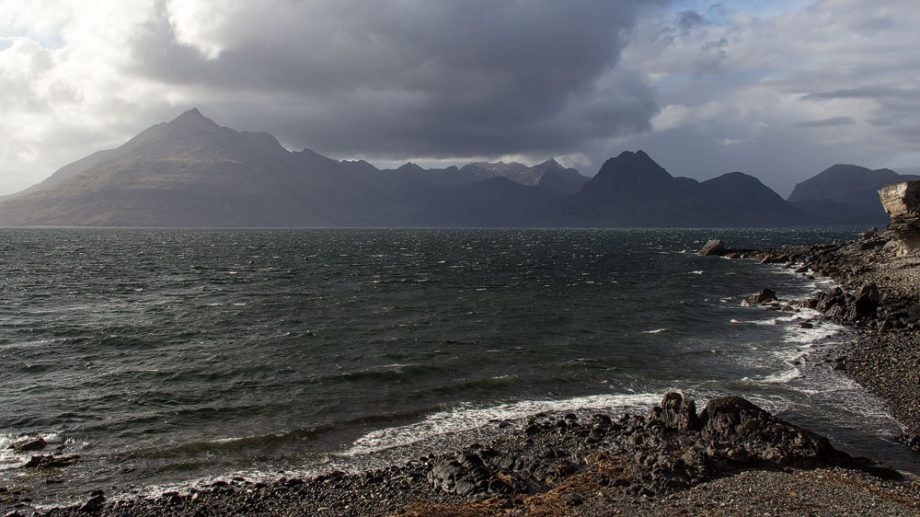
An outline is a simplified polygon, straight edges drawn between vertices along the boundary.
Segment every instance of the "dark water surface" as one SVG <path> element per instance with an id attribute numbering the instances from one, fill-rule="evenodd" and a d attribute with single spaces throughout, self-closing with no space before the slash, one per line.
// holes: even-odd
<path id="1" fill-rule="evenodd" d="M 876 400 L 826 366 L 796 360 L 806 353 L 848 339 L 845 329 L 827 324 L 801 330 L 796 321 L 809 316 L 738 307 L 741 296 L 770 285 L 783 297 L 803 296 L 820 286 L 782 268 L 693 255 L 707 238 L 718 235 L 734 246 L 760 247 L 854 237 L 852 230 L 342 230 L 265 231 L 0 229 L 0 448 L 22 435 L 45 436 L 66 454 L 80 454 L 82 461 L 59 472 L 62 484 L 35 484 L 35 500 L 52 502 L 82 494 L 94 487 L 162 485 L 237 472 L 311 471 L 365 461 L 396 446 L 434 442 L 493 420 L 566 407 L 620 411 L 657 401 L 665 390 L 675 387 L 703 399 L 730 392 L 743 395 L 789 419 L 831 436 L 839 446 L 916 470 L 917 466 L 894 439 L 899 431 Z M 0 482 L 27 482 L 20 466 L 27 458 L 1 450 Z"/>

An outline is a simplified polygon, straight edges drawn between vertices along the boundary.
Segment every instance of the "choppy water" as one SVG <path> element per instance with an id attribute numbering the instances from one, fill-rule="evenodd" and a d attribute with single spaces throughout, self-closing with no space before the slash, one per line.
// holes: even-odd
<path id="1" fill-rule="evenodd" d="M 803 296 L 818 287 L 780 267 L 702 257 L 691 253 L 714 234 L 734 245 L 756 247 L 854 237 L 848 231 L 726 230 L 428 230 L 196 231 L 40 229 L 0 231 L 0 449 L 20 435 L 43 435 L 82 461 L 55 474 L 63 484 L 31 480 L 36 501 L 64 500 L 97 488 L 162 485 L 240 472 L 316 471 L 333 466 L 359 466 L 380 457 L 444 442 L 452 433 L 473 430 L 491 420 L 562 408 L 618 411 L 655 402 L 666 389 L 677 388 L 703 399 L 730 392 L 743 395 L 791 420 L 831 436 L 839 446 L 914 470 L 918 467 L 894 439 L 899 431 L 875 399 L 827 367 L 797 360 L 809 351 L 847 339 L 846 330 L 829 324 L 801 330 L 795 322 L 807 316 L 738 307 L 741 296 L 769 285 L 783 297 Z M 26 458 L 1 450 L 0 483 L 31 483 L 20 466 Z"/>

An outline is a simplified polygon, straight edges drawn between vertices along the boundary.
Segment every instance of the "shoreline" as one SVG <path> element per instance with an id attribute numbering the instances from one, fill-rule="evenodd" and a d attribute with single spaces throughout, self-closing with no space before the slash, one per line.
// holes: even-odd
<path id="1" fill-rule="evenodd" d="M 538 414 L 522 420 L 495 422 L 486 425 L 495 436 L 483 445 L 472 444 L 362 473 L 335 472 L 312 478 L 256 482 L 237 478 L 184 493 L 169 492 L 157 497 L 107 501 L 101 492 L 80 505 L 44 509 L 46 515 L 82 515 L 88 512 L 110 515 L 192 515 L 198 513 L 307 514 L 320 515 L 609 515 L 613 510 L 630 515 L 653 515 L 677 512 L 716 514 L 766 512 L 775 514 L 830 513 L 856 513 L 872 506 L 873 513 L 913 515 L 920 511 L 920 484 L 913 475 L 907 482 L 893 480 L 895 472 L 823 447 L 826 440 L 768 415 L 739 399 L 719 418 L 732 423 L 727 429 L 704 431 L 714 411 L 692 412 L 693 404 L 669 394 L 659 407 L 642 416 L 603 414 L 581 416 L 559 413 Z M 826 246 L 798 246 L 760 252 L 763 262 L 796 264 L 785 253 L 824 253 Z M 768 433 L 785 429 L 765 442 L 741 429 L 750 426 Z M 458 481 L 474 485 L 471 492 L 457 492 Z M 822 302 L 817 297 L 798 302 L 806 306 Z M 843 344 L 833 348 L 844 354 L 854 346 Z M 766 499 L 752 496 L 762 490 L 773 495 Z M 508 458 L 523 459 L 523 463 L 507 465 Z M 830 317 L 837 323 L 850 323 L 845 319 Z M 792 497 L 793 490 L 810 495 Z M 706 413 L 704 428 L 697 428 Z M 847 285 L 828 273 L 841 286 Z"/>
<path id="2" fill-rule="evenodd" d="M 539 414 L 522 420 L 489 423 L 493 436 L 490 440 L 361 473 L 334 472 L 307 479 L 293 478 L 258 484 L 239 478 L 183 493 L 169 492 L 155 498 L 107 501 L 101 492 L 80 505 L 51 509 L 43 515 L 196 515 L 205 514 L 304 515 L 608 515 L 613 508 L 630 515 L 671 513 L 676 505 L 700 505 L 711 513 L 799 513 L 807 509 L 819 511 L 837 504 L 838 513 L 854 513 L 871 506 L 888 515 L 913 515 L 920 510 L 920 481 L 905 482 L 903 475 L 864 458 L 854 458 L 833 448 L 828 439 L 787 423 L 739 397 L 723 397 L 709 401 L 700 412 L 692 400 L 671 391 L 645 415 L 611 415 Z M 778 494 L 806 483 L 815 486 L 807 501 L 797 496 L 778 501 L 750 499 L 753 488 L 773 490 Z M 846 486 L 847 494 L 841 502 L 828 495 L 832 486 Z M 706 499 L 723 498 L 709 507 Z"/>
<path id="3" fill-rule="evenodd" d="M 903 441 L 915 450 L 920 451 L 920 391 L 920 275 L 920 256 L 900 254 L 898 250 L 898 234 L 890 229 L 881 232 L 869 231 L 861 239 L 824 245 L 806 246 L 789 246 L 750 253 L 763 263 L 782 264 L 800 274 L 816 274 L 832 279 L 838 286 L 828 291 L 820 292 L 804 301 L 802 306 L 817 310 L 830 320 L 854 330 L 854 339 L 837 350 L 833 368 L 840 371 L 883 400 L 889 413 L 904 427 Z"/>

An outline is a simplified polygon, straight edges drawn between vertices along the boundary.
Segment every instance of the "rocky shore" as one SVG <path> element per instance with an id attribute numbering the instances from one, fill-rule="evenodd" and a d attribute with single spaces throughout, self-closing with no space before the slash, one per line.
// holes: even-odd
<path id="1" fill-rule="evenodd" d="M 698 252 L 702 256 L 720 256 L 730 258 L 753 258 L 765 264 L 782 264 L 804 275 L 819 275 L 833 279 L 839 286 L 829 291 L 818 293 L 798 305 L 820 311 L 826 318 L 855 327 L 858 337 L 852 345 L 840 350 L 833 360 L 835 370 L 844 371 L 863 386 L 886 402 L 888 411 L 905 427 L 904 439 L 913 449 L 920 450 L 920 180 L 887 186 L 879 192 L 880 201 L 892 219 L 882 231 L 872 228 L 857 240 L 820 245 L 792 246 L 766 250 L 730 249 L 721 240 L 711 240 Z M 780 307 L 772 290 L 765 290 L 744 300 L 751 305 L 768 303 Z"/>
<path id="2" fill-rule="evenodd" d="M 812 273 L 833 278 L 840 286 L 828 292 L 819 293 L 805 301 L 805 306 L 816 309 L 831 319 L 853 326 L 857 331 L 857 338 L 851 346 L 841 350 L 835 359 L 836 369 L 844 371 L 862 385 L 886 401 L 889 410 L 906 428 L 906 438 L 914 448 L 920 447 L 920 257 L 899 253 L 898 234 L 889 230 L 881 232 L 868 232 L 862 239 L 822 246 L 786 248 L 766 251 L 761 258 L 763 262 L 788 264 L 805 273 Z"/>
<path id="3" fill-rule="evenodd" d="M 851 346 L 841 349 L 833 359 L 835 369 L 843 371 L 886 402 L 888 411 L 905 426 L 905 441 L 920 451 L 920 195 L 920 181 L 890 186 L 880 192 L 882 203 L 893 218 L 884 230 L 868 230 L 859 240 L 813 246 L 792 246 L 761 251 L 728 249 L 722 241 L 711 241 L 700 251 L 700 255 L 715 255 L 733 258 L 752 258 L 768 264 L 782 264 L 804 275 L 819 275 L 832 278 L 839 286 L 829 291 L 818 293 L 800 304 L 805 307 L 818 310 L 828 318 L 851 326 L 857 330 L 857 338 Z M 775 295 L 762 293 L 749 299 L 751 304 L 775 303 Z"/>
<path id="4" fill-rule="evenodd" d="M 905 479 L 899 473 L 833 449 L 827 439 L 782 421 L 742 398 L 728 397 L 711 400 L 698 413 L 695 402 L 671 391 L 646 415 L 536 415 L 524 421 L 494 423 L 494 440 L 457 450 L 425 456 L 401 465 L 363 473 L 335 472 L 311 479 L 284 479 L 271 483 L 254 483 L 241 479 L 219 482 L 187 494 L 169 493 L 153 499 L 108 500 L 99 492 L 80 505 L 50 510 L 45 516 L 90 515 L 388 515 L 411 516 L 444 515 L 726 515 L 749 514 L 764 515 L 847 514 L 916 515 L 920 512 L 920 482 Z"/>

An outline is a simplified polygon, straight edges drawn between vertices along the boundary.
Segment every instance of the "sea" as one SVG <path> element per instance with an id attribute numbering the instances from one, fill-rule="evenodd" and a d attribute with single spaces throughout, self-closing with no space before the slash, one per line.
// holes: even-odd
<path id="1" fill-rule="evenodd" d="M 918 473 L 917 459 L 898 440 L 901 430 L 879 401 L 821 359 L 822 354 L 852 339 L 849 329 L 824 321 L 801 325 L 819 314 L 740 306 L 742 297 L 769 286 L 784 300 L 794 300 L 834 285 L 830 280 L 799 274 L 787 267 L 695 255 L 708 238 L 722 238 L 732 247 L 756 248 L 852 239 L 858 228 L 813 229 L 699 230 L 376 229 L 266 230 L 0 229 L 0 486 L 21 488 L 39 506 L 85 499 L 89 491 L 102 488 L 108 496 L 152 495 L 234 477 L 258 480 L 369 468 L 434 452 L 495 429 L 495 423 L 553 411 L 642 415 L 669 390 L 678 390 L 702 402 L 726 394 L 741 395 L 785 419 L 830 437 L 836 447 Z M 32 454 L 79 456 L 74 464 L 42 473 L 22 467 Z M 50 443 L 45 451 L 17 454 L 9 445 L 38 436 Z"/>

